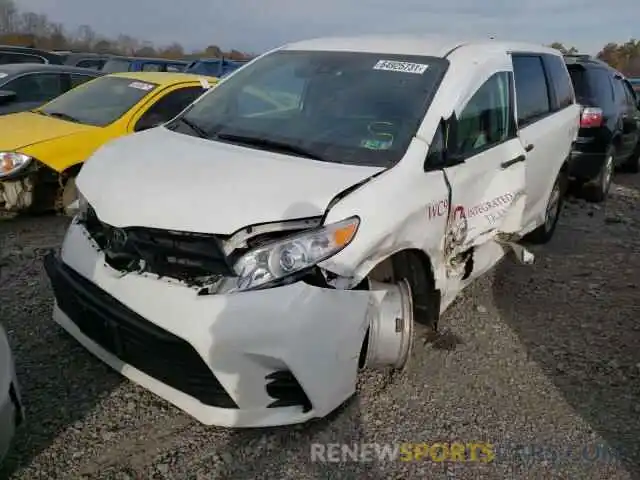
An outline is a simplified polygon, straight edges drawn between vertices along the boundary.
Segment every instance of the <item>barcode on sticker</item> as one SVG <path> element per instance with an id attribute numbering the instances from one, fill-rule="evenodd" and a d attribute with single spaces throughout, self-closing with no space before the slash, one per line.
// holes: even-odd
<path id="1" fill-rule="evenodd" d="M 395 61 L 383 60 L 379 60 L 373 67 L 374 70 L 380 70 L 402 72 L 406 73 L 423 74 L 427 69 L 429 65 L 423 64 Z"/>
<path id="2" fill-rule="evenodd" d="M 133 82 L 129 84 L 129 87 L 138 89 L 146 91 L 153 89 L 154 85 L 141 82 Z"/>

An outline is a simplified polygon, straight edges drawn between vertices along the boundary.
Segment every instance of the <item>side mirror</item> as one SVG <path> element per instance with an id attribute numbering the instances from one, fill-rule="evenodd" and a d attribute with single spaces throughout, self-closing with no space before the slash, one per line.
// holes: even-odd
<path id="1" fill-rule="evenodd" d="M 0 90 L 0 105 L 2 105 L 10 103 L 15 100 L 17 96 L 16 92 L 12 91 L 4 90 Z"/>

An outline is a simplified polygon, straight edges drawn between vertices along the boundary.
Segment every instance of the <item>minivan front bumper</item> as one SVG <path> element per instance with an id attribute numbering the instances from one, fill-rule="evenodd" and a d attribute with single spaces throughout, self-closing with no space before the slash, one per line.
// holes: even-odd
<path id="1" fill-rule="evenodd" d="M 132 273 L 124 275 L 105 264 L 103 255 L 82 225 L 72 222 L 59 255 L 51 253 L 45 258 L 45 267 L 55 293 L 54 320 L 96 356 L 130 379 L 169 401 L 205 424 L 233 427 L 257 427 L 298 423 L 329 414 L 354 393 L 361 349 L 372 318 L 379 314 L 384 290 L 341 290 L 311 286 L 301 281 L 285 286 L 257 291 L 230 294 L 198 296 L 196 290 L 178 282 L 152 275 Z"/>

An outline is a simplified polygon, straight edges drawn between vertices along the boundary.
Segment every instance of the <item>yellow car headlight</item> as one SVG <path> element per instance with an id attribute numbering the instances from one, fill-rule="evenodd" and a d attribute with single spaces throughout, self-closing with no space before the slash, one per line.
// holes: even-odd
<path id="1" fill-rule="evenodd" d="M 27 167 L 33 160 L 33 158 L 24 154 L 16 152 L 0 152 L 0 178 L 6 177 L 14 174 Z"/>

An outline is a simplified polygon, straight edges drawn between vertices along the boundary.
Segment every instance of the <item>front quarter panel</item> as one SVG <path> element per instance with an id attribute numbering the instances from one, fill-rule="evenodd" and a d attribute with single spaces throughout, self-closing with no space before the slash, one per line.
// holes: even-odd
<path id="1" fill-rule="evenodd" d="M 400 250 L 417 249 L 426 253 L 431 260 L 434 270 L 439 271 L 441 263 L 441 250 L 448 212 L 447 206 L 448 190 L 442 171 L 425 172 L 415 168 L 419 163 L 416 159 L 425 157 L 429 145 L 415 138 L 404 159 L 397 165 L 345 197 L 329 210 L 326 220 L 327 225 L 355 215 L 360 216 L 360 225 L 354 240 L 341 252 L 320 264 L 322 268 L 350 279 L 350 286 L 356 285 L 380 262 Z M 413 161 L 406 161 L 409 156 Z"/>

